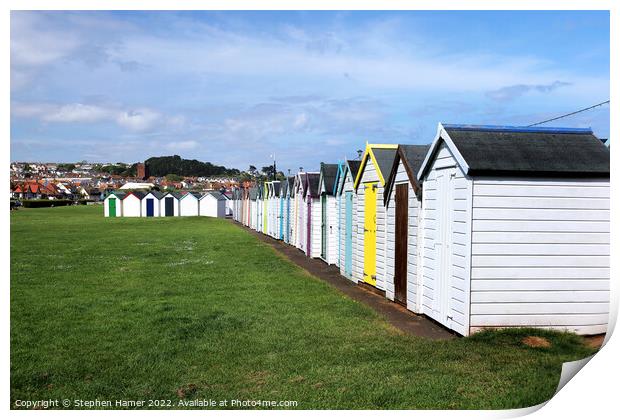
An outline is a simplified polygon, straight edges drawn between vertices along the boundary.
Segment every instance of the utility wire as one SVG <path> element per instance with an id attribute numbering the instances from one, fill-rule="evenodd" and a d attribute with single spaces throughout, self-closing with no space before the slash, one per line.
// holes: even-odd
<path id="1" fill-rule="evenodd" d="M 531 124 L 526 127 L 531 127 L 543 124 L 549 122 L 553 121 L 583 112 L 597 107 L 606 104 L 610 103 L 610 100 L 606 100 L 606 101 L 587 107 L 573 112 L 556 117 L 532 124 Z"/>

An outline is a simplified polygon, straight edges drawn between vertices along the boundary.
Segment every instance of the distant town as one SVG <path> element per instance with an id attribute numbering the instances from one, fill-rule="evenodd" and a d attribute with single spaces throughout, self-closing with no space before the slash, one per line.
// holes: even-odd
<path id="1" fill-rule="evenodd" d="M 125 190 L 193 191 L 197 192 L 218 191 L 229 198 L 234 187 L 241 185 L 250 186 L 261 180 L 274 177 L 283 178 L 283 173 L 274 171 L 274 166 L 267 166 L 259 170 L 251 165 L 246 172 L 192 160 L 186 160 L 176 156 L 151 158 L 143 162 L 131 164 L 119 163 L 90 163 L 85 161 L 73 163 L 12 162 L 10 166 L 10 184 L 11 208 L 21 205 L 23 201 L 40 200 L 63 200 L 63 205 L 72 204 L 89 204 L 102 202 L 106 195 L 114 191 Z M 210 172 L 215 172 L 221 174 L 205 175 Z"/>

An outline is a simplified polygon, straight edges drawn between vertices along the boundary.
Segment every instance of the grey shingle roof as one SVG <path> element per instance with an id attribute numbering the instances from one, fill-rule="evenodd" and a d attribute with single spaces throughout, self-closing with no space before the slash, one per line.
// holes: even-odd
<path id="1" fill-rule="evenodd" d="M 295 183 L 296 185 L 295 179 L 297 178 L 293 177 L 289 177 L 288 179 L 289 189 L 289 193 L 290 197 L 294 197 L 295 195 Z"/>
<path id="2" fill-rule="evenodd" d="M 418 172 L 431 145 L 427 144 L 428 145 L 399 145 L 400 150 L 399 151 L 401 157 L 405 163 L 407 167 L 407 169 L 412 171 L 412 175 L 416 177 Z"/>
<path id="3" fill-rule="evenodd" d="M 396 154 L 396 149 L 373 148 L 373 153 L 377 162 L 380 171 L 384 178 L 384 179 L 388 177 L 393 165 Z"/>
<path id="4" fill-rule="evenodd" d="M 217 191 L 211 191 L 209 192 L 208 192 L 204 195 L 210 195 L 217 199 L 219 201 L 226 200 L 226 196 L 225 198 L 224 195 Z"/>
<path id="5" fill-rule="evenodd" d="M 194 192 L 190 191 L 182 195 L 182 197 L 185 197 L 187 195 L 191 195 L 198 199 L 200 199 L 202 196 L 202 194 L 198 192 Z"/>
<path id="6" fill-rule="evenodd" d="M 599 139 L 594 136 L 590 130 L 511 127 L 471 126 L 449 125 L 445 124 L 444 128 L 468 166 L 470 175 L 495 174 L 504 174 L 567 175 L 608 176 L 610 171 L 610 158 L 609 151 Z"/>
<path id="7" fill-rule="evenodd" d="M 118 198 L 122 200 L 127 194 L 127 193 L 119 191 L 111 191 L 106 197 L 113 194 L 114 195 Z"/>
<path id="8" fill-rule="evenodd" d="M 391 191 L 394 178 L 397 174 L 398 168 L 397 162 L 402 161 L 404 168 L 416 194 L 419 192 L 420 183 L 417 177 L 417 175 L 431 146 L 430 144 L 426 145 L 401 145 L 398 146 L 397 153 L 395 157 L 395 161 L 391 171 L 386 181 L 386 187 L 388 191 Z M 384 203 L 387 203 L 391 195 L 390 193 L 384 194 Z"/>
<path id="9" fill-rule="evenodd" d="M 335 180 L 338 170 L 338 164 L 326 164 L 322 163 L 321 166 L 321 174 L 323 178 L 323 182 L 325 186 L 326 193 L 329 195 L 334 195 L 334 188 Z M 320 185 L 319 190 L 320 192 Z"/>
<path id="10" fill-rule="evenodd" d="M 309 188 L 309 193 L 311 197 L 318 197 L 319 193 L 319 188 L 320 174 L 318 173 L 308 173 L 306 174 L 307 180 L 307 188 Z"/>
<path id="11" fill-rule="evenodd" d="M 135 196 L 139 199 L 142 200 L 145 196 L 146 195 L 145 192 L 141 191 L 132 191 L 128 193 L 123 198 L 123 199 L 130 195 L 134 195 Z"/>
<path id="12" fill-rule="evenodd" d="M 361 160 L 347 160 L 347 164 L 354 180 L 357 175 L 357 171 L 358 173 L 361 164 Z"/>

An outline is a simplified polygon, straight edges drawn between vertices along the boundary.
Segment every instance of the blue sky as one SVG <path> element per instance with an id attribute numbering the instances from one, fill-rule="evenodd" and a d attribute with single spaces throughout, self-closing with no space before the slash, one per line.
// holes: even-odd
<path id="1" fill-rule="evenodd" d="M 260 167 L 270 163 L 270 155 L 275 152 L 280 170 L 318 169 L 319 163 L 354 157 L 366 142 L 423 144 L 432 141 L 438 122 L 526 125 L 609 99 L 609 12 L 247 12 L 11 12 L 11 159 L 45 161 L 137 162 L 152 156 L 176 154 L 245 170 L 251 164 Z M 591 127 L 600 138 L 609 137 L 609 106 L 605 106 L 554 122 L 551 126 Z"/>

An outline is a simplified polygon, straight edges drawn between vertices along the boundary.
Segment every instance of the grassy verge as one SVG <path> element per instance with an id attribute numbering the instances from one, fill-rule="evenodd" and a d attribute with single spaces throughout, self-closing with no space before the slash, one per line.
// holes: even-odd
<path id="1" fill-rule="evenodd" d="M 489 332 L 462 339 L 438 342 L 402 335 L 366 307 L 351 300 L 276 255 L 272 249 L 228 221 L 207 218 L 105 219 L 99 206 L 42 209 L 24 209 L 11 213 L 11 401 L 40 399 L 169 400 L 176 409 L 179 400 L 296 400 L 299 408 L 513 408 L 533 405 L 548 399 L 556 389 L 562 362 L 583 358 L 593 352 L 576 335 L 535 331 L 552 343 L 550 348 L 530 348 L 520 342 L 531 330 Z"/>

